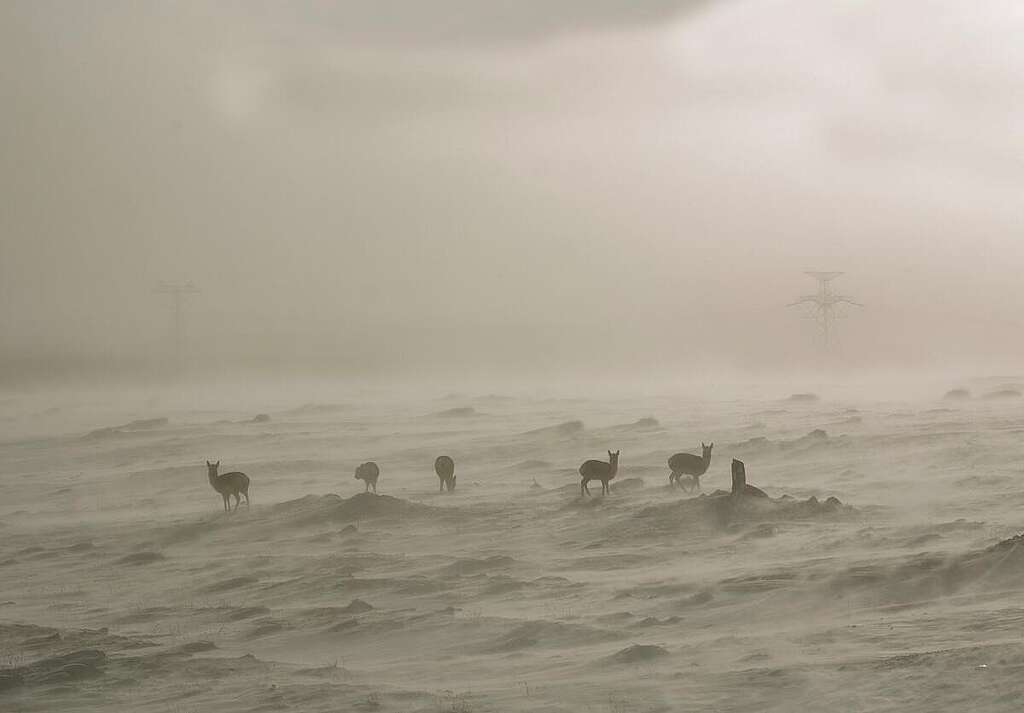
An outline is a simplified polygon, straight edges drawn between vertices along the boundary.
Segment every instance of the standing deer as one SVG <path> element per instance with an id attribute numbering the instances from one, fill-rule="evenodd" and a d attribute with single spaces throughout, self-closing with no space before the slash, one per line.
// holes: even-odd
<path id="1" fill-rule="evenodd" d="M 608 451 L 609 462 L 594 460 L 587 460 L 580 466 L 579 471 L 581 478 L 581 495 L 590 495 L 588 484 L 591 480 L 600 480 L 602 484 L 602 495 L 610 492 L 609 481 L 616 476 L 618 468 L 619 451 L 614 452 Z"/>
<path id="2" fill-rule="evenodd" d="M 687 453 L 678 453 L 671 456 L 667 462 L 671 471 L 668 483 L 677 485 L 687 492 L 692 492 L 700 489 L 700 478 L 707 470 L 710 464 L 713 444 L 707 445 L 702 442 L 702 457 Z M 683 479 L 684 474 L 689 477 Z"/>
<path id="3" fill-rule="evenodd" d="M 211 485 L 222 496 L 225 511 L 230 511 L 229 497 L 233 495 L 236 501 L 234 509 L 236 510 L 240 502 L 239 493 L 245 496 L 247 508 L 250 504 L 248 492 L 250 480 L 244 473 L 236 471 L 218 475 L 219 461 L 212 464 L 207 460 L 208 478 Z"/>
<path id="4" fill-rule="evenodd" d="M 354 478 L 363 480 L 365 487 L 364 492 L 368 492 L 371 487 L 374 493 L 377 494 L 377 486 L 380 470 L 376 462 L 372 462 L 363 463 L 356 468 Z"/>
<path id="5" fill-rule="evenodd" d="M 435 460 L 434 467 L 440 482 L 439 492 L 443 492 L 447 486 L 448 492 L 452 492 L 455 488 L 456 484 L 456 477 L 454 473 L 455 465 L 453 459 L 445 455 L 441 455 Z"/>

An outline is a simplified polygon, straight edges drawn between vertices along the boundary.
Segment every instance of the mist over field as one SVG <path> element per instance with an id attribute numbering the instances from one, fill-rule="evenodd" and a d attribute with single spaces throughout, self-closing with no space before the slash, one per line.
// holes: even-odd
<path id="1" fill-rule="evenodd" d="M 756 0 L 324 1 L 7 0 L 0 12 L 0 711 L 524 713 L 647 713 L 675 711 L 1018 711 L 1024 691 L 1020 601 L 1024 586 L 1024 383 L 1021 297 L 1024 160 L 1024 9 L 1018 2 Z"/>
<path id="2" fill-rule="evenodd" d="M 9 2 L 0 11 L 5 105 L 0 325 L 2 358 L 24 368 L 53 361 L 52 374 L 118 359 L 141 370 L 166 356 L 170 341 L 170 303 L 152 290 L 162 280 L 192 280 L 202 292 L 186 303 L 187 354 L 194 367 L 227 375 L 236 364 L 289 369 L 465 369 L 485 363 L 504 370 L 679 368 L 702 362 L 747 369 L 814 364 L 811 327 L 785 305 L 813 287 L 804 270 L 845 270 L 839 286 L 871 307 L 843 326 L 843 360 L 861 368 L 1012 362 L 1023 348 L 1016 290 L 1022 266 L 1020 184 L 1022 173 L 1020 8 L 1008 1 L 968 7 L 956 2 L 862 3 L 765 2 L 547 3 L 545 7 L 449 1 L 440 4 Z"/>

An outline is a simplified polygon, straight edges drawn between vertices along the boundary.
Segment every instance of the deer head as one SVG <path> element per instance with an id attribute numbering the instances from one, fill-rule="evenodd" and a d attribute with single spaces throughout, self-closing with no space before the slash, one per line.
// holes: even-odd
<path id="1" fill-rule="evenodd" d="M 701 443 L 702 449 L 702 459 L 708 462 L 710 462 L 712 450 L 714 445 L 714 443 L 707 444 Z"/>

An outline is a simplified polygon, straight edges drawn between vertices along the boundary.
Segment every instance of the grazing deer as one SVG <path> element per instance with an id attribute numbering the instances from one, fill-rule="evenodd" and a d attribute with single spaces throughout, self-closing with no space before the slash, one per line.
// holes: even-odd
<path id="1" fill-rule="evenodd" d="M 600 480 L 602 484 L 602 495 L 610 492 L 609 481 L 616 476 L 618 468 L 619 451 L 614 452 L 608 451 L 609 462 L 594 460 L 587 460 L 580 466 L 579 471 L 581 478 L 581 495 L 590 495 L 588 484 L 591 480 Z"/>
<path id="2" fill-rule="evenodd" d="M 374 493 L 377 494 L 377 486 L 380 470 L 376 463 L 371 461 L 363 463 L 356 468 L 354 478 L 363 480 L 365 487 L 364 492 L 368 492 L 371 487 Z"/>
<path id="3" fill-rule="evenodd" d="M 678 453 L 671 456 L 667 462 L 671 471 L 668 483 L 677 485 L 687 492 L 692 492 L 700 489 L 700 478 L 707 470 L 710 464 L 712 451 L 714 443 L 707 445 L 702 442 L 702 457 L 687 453 Z M 682 479 L 684 475 L 689 477 Z"/>
<path id="4" fill-rule="evenodd" d="M 239 493 L 245 496 L 247 508 L 250 504 L 248 492 L 250 481 L 247 475 L 241 472 L 231 472 L 218 475 L 219 461 L 212 464 L 207 460 L 208 478 L 211 485 L 222 496 L 225 511 L 230 511 L 229 497 L 233 495 L 236 501 L 234 509 L 236 510 L 240 502 Z"/>
<path id="5" fill-rule="evenodd" d="M 454 491 L 456 484 L 456 477 L 454 473 L 455 465 L 453 459 L 445 455 L 441 455 L 435 460 L 434 467 L 440 482 L 439 492 L 443 492 L 447 486 L 448 492 Z"/>

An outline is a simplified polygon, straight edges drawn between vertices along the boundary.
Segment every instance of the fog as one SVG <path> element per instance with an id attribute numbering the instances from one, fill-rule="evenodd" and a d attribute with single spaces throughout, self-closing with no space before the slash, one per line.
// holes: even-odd
<path id="1" fill-rule="evenodd" d="M 1019 0 L 644 0 L 336 0 L 0 0 L 0 710 L 42 712 L 599 713 L 861 711 L 1017 713 L 1024 698 L 1022 469 L 1024 201 L 1024 7 Z"/>
<path id="2" fill-rule="evenodd" d="M 149 2 L 62 3 L 14 0 L 0 6 L 0 79 L 5 109 L 0 148 L 4 208 L 0 215 L 0 353 L 8 374 L 147 371 L 173 351 L 171 300 L 153 291 L 161 280 L 193 280 L 201 293 L 185 300 L 185 357 L 193 368 L 229 372 L 240 367 L 347 372 L 444 370 L 625 372 L 710 365 L 753 371 L 816 364 L 814 325 L 786 305 L 815 287 L 804 270 L 843 270 L 836 288 L 865 303 L 838 326 L 841 362 L 863 368 L 1013 363 L 1024 343 L 1018 311 L 1022 248 L 1024 9 L 1008 0 L 975 5 L 950 0 L 842 3 L 807 0 L 630 3 L 620 2 L 479 3 Z"/>

